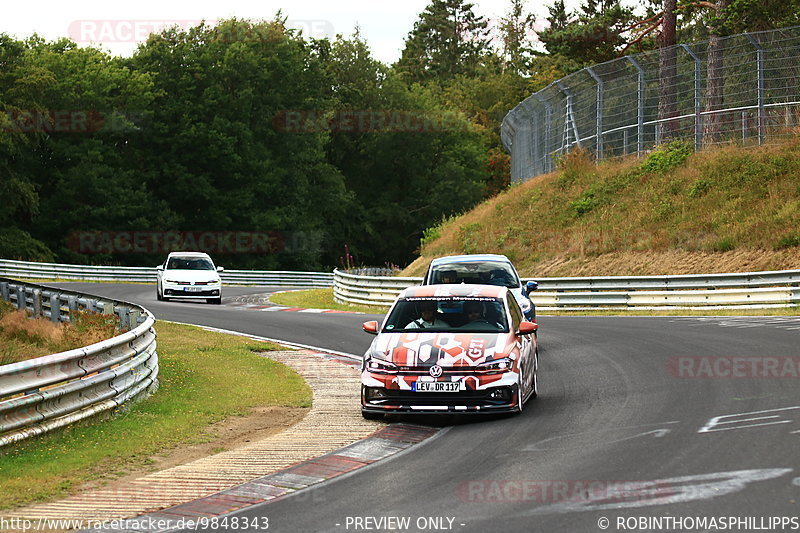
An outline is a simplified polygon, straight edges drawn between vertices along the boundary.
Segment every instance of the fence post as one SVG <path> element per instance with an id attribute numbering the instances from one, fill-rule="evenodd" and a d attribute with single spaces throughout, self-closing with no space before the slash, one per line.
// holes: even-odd
<path id="1" fill-rule="evenodd" d="M 742 124 L 742 144 L 744 145 L 746 142 L 746 130 L 747 126 L 746 117 L 746 111 L 742 111 L 741 116 L 742 114 L 741 126 Z"/>
<path id="2" fill-rule="evenodd" d="M 574 116 L 573 109 L 573 96 L 570 90 L 564 86 L 561 80 L 557 80 L 556 84 L 560 91 L 566 95 L 567 99 L 566 103 L 564 131 L 562 137 L 562 144 L 561 148 L 563 153 L 566 153 L 568 146 L 568 141 L 570 134 L 570 125 L 575 138 L 575 144 L 579 147 L 581 147 L 580 138 Z"/>
<path id="3" fill-rule="evenodd" d="M 546 100 L 537 92 L 532 96 L 544 106 L 545 110 L 545 131 L 544 146 L 545 168 L 545 172 L 549 172 L 552 171 L 552 157 L 550 148 L 551 144 L 551 127 L 552 107 L 550 103 Z"/>
<path id="4" fill-rule="evenodd" d="M 757 40 L 749 32 L 744 34 L 757 51 L 757 60 L 758 110 L 758 123 L 759 145 L 763 145 L 765 138 L 765 114 L 764 91 L 764 52 L 763 48 Z"/>
<path id="5" fill-rule="evenodd" d="M 687 44 L 681 44 L 680 46 L 691 56 L 695 63 L 694 84 L 695 116 L 695 151 L 701 150 L 702 142 L 702 130 L 701 99 L 702 101 L 700 84 L 701 66 L 701 62 L 699 57 L 691 50 Z"/>
<path id="6" fill-rule="evenodd" d="M 645 92 L 644 82 L 645 72 L 638 62 L 634 57 L 628 56 L 628 61 L 638 70 L 637 105 L 637 156 L 641 157 L 643 150 L 644 109 L 644 90 Z"/>
<path id="7" fill-rule="evenodd" d="M 602 140 L 603 132 L 603 81 L 594 71 L 591 67 L 587 67 L 587 71 L 597 84 L 596 109 L 596 156 L 597 160 L 603 160 L 603 144 Z"/>

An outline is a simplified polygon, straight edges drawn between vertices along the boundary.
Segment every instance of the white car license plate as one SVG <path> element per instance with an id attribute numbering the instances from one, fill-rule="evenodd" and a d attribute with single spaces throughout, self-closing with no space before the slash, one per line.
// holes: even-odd
<path id="1" fill-rule="evenodd" d="M 201 292 L 203 289 L 203 287 L 196 286 L 192 286 L 190 287 L 186 287 L 185 286 L 184 291 L 189 292 Z"/>
<path id="2" fill-rule="evenodd" d="M 416 392 L 458 392 L 460 389 L 460 382 L 434 382 L 418 381 L 413 384 L 413 390 Z"/>

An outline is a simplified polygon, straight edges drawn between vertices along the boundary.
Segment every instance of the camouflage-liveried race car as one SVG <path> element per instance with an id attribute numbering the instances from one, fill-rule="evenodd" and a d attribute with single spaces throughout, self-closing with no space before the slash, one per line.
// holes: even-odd
<path id="1" fill-rule="evenodd" d="M 507 287 L 463 284 L 413 286 L 402 292 L 389 311 L 382 325 L 375 321 L 364 323 L 363 330 L 377 335 L 365 355 L 362 370 L 362 414 L 367 419 L 390 413 L 480 413 L 521 412 L 525 401 L 538 394 L 538 352 L 536 338 L 533 334 L 539 326 L 526 320 L 516 300 Z"/>

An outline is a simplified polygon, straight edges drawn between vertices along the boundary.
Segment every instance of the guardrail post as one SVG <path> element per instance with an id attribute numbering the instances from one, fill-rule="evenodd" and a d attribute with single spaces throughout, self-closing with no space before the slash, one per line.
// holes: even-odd
<path id="1" fill-rule="evenodd" d="M 130 309 L 128 314 L 129 318 L 129 329 L 134 329 L 138 325 L 140 318 L 141 314 L 138 310 L 134 309 Z"/>
<path id="2" fill-rule="evenodd" d="M 68 307 L 69 313 L 68 317 L 70 322 L 72 321 L 72 315 L 78 311 L 78 297 L 73 295 L 69 295 L 67 299 L 68 303 Z"/>
<path id="3" fill-rule="evenodd" d="M 120 322 L 120 327 L 123 329 L 131 329 L 130 316 L 130 309 L 126 306 L 120 306 L 118 309 L 118 314 Z"/>
<path id="4" fill-rule="evenodd" d="M 17 299 L 17 310 L 26 310 L 26 292 L 24 287 L 20 285 L 16 287 Z"/>
<path id="5" fill-rule="evenodd" d="M 0 282 L 0 296 L 5 300 L 10 302 L 9 286 L 8 282 Z"/>
<path id="6" fill-rule="evenodd" d="M 33 289 L 32 294 L 32 302 L 33 318 L 40 318 L 42 315 L 42 293 L 40 289 Z"/>
<path id="7" fill-rule="evenodd" d="M 60 295 L 57 293 L 50 295 L 50 317 L 51 321 L 56 323 L 60 323 L 61 319 L 61 308 Z"/>

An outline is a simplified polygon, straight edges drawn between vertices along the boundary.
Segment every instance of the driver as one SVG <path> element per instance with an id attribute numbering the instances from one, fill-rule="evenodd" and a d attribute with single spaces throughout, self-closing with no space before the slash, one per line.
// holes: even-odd
<path id="1" fill-rule="evenodd" d="M 486 323 L 486 321 L 483 317 L 483 306 L 480 302 L 474 301 L 468 301 L 464 303 L 463 309 L 466 320 L 465 326 L 477 323 Z"/>
<path id="2" fill-rule="evenodd" d="M 417 329 L 440 328 L 449 328 L 449 324 L 440 318 L 438 311 L 438 307 L 436 301 L 424 301 L 419 304 L 420 315 L 422 316 L 407 325 L 405 329 Z"/>

